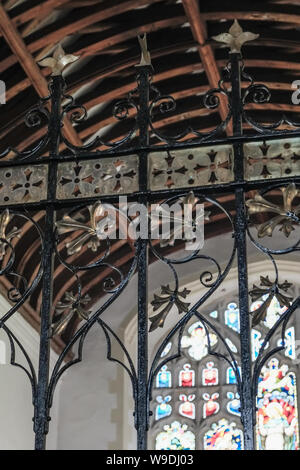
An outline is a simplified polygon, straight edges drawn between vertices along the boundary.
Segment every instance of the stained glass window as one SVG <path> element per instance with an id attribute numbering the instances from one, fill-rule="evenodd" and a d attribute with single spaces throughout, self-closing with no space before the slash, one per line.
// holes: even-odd
<path id="1" fill-rule="evenodd" d="M 263 367 L 259 380 L 257 403 L 258 408 L 257 417 L 257 445 L 259 450 L 295 450 L 299 449 L 298 420 L 296 386 L 296 377 L 294 372 L 290 372 L 288 365 L 284 364 L 280 365 L 278 359 L 272 358 L 267 366 Z"/>
<path id="2" fill-rule="evenodd" d="M 185 364 L 179 374 L 179 386 L 184 387 L 193 387 L 195 384 L 195 371 L 193 370 L 191 370 L 191 365 L 189 364 Z"/>
<path id="3" fill-rule="evenodd" d="M 204 450 L 243 450 L 243 435 L 241 430 L 236 428 L 236 423 L 232 422 L 230 423 L 226 419 L 222 419 L 212 424 L 211 427 L 206 433 L 204 437 Z"/>
<path id="4" fill-rule="evenodd" d="M 237 387 L 236 369 L 241 377 L 240 356 L 240 327 L 238 303 L 234 298 L 230 301 L 225 299 L 213 308 L 201 313 L 202 317 L 207 318 L 209 323 L 205 324 L 199 319 L 187 324 L 179 339 L 174 337 L 166 346 L 161 355 L 164 361 L 171 359 L 160 368 L 155 378 L 152 433 L 153 439 L 153 448 L 164 450 L 200 449 L 209 450 L 240 450 L 244 449 L 242 425 L 240 419 L 240 398 Z M 286 328 L 283 340 L 280 331 L 264 345 L 265 351 L 278 347 L 283 347 L 263 368 L 259 380 L 259 391 L 257 399 L 256 447 L 260 450 L 277 448 L 295 450 L 299 447 L 296 381 L 296 333 L 291 319 Z M 268 332 L 285 310 L 274 298 L 270 304 L 266 313 L 265 319 L 251 330 L 251 357 L 253 362 L 257 359 Z M 265 296 L 250 305 L 252 312 L 261 305 Z M 234 361 L 234 368 L 219 357 L 223 355 Z M 178 344 L 181 344 L 181 354 L 175 359 L 178 352 Z M 216 335 L 217 330 L 222 335 L 223 341 Z"/>
<path id="5" fill-rule="evenodd" d="M 230 328 L 239 333 L 240 329 L 239 312 L 239 310 L 236 303 L 232 302 L 230 303 L 229 303 L 226 310 L 225 311 L 225 324 Z"/>
<path id="6" fill-rule="evenodd" d="M 182 348 L 188 348 L 188 353 L 190 357 L 197 361 L 201 360 L 201 359 L 207 355 L 208 351 L 208 341 L 206 332 L 203 324 L 199 321 L 191 325 L 188 329 L 188 335 L 184 335 L 182 338 L 181 345 Z M 210 347 L 216 346 L 217 340 L 217 336 L 213 333 L 209 335 Z"/>
<path id="7" fill-rule="evenodd" d="M 195 450 L 195 435 L 189 430 L 187 424 L 182 424 L 177 421 L 173 421 L 170 425 L 166 425 L 163 427 L 163 431 L 158 434 L 156 438 L 156 450 Z"/>
<path id="8" fill-rule="evenodd" d="M 195 404 L 192 402 L 195 400 L 195 396 L 196 395 L 192 394 L 188 396 L 184 394 L 179 395 L 179 400 L 182 402 L 179 407 L 179 414 L 190 419 L 195 419 Z"/>
<path id="9" fill-rule="evenodd" d="M 164 397 L 164 398 L 160 395 L 156 397 L 156 401 L 159 403 L 156 407 L 155 419 L 157 420 L 162 419 L 172 414 L 172 406 L 168 403 L 172 400 L 170 395 Z"/>
<path id="10" fill-rule="evenodd" d="M 165 364 L 161 369 L 157 375 L 156 380 L 156 387 L 159 388 L 170 388 L 172 384 L 172 379 L 171 372 L 167 370 L 167 366 Z"/>

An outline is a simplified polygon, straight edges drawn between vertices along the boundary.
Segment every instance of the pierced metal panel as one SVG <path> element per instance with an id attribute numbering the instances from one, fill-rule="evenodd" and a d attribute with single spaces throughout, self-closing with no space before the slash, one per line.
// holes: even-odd
<path id="1" fill-rule="evenodd" d="M 282 177 L 295 176 L 299 175 L 300 167 L 300 138 L 293 138 L 289 139 L 286 139 L 244 143 L 244 152 L 246 163 L 246 179 L 250 180 L 263 179 L 278 178 Z"/>
<path id="2" fill-rule="evenodd" d="M 198 148 L 154 153 L 150 154 L 149 161 L 149 185 L 150 189 L 155 190 L 170 188 L 193 187 L 233 181 L 233 149 L 231 145 L 223 145 L 225 146 L 207 147 L 202 147 Z"/>
<path id="3" fill-rule="evenodd" d="M 5 205 L 16 203 L 21 203 L 38 202 L 47 198 L 47 185 L 48 165 L 35 165 L 33 166 L 29 166 L 13 167 L 0 169 L 0 204 Z"/>
<path id="4" fill-rule="evenodd" d="M 138 191 L 138 155 L 129 155 L 131 156 L 109 158 L 98 160 L 89 160 L 78 162 L 66 162 L 58 165 L 57 184 L 57 199 L 69 199 L 79 197 L 91 197 L 96 195 L 121 194 Z"/>

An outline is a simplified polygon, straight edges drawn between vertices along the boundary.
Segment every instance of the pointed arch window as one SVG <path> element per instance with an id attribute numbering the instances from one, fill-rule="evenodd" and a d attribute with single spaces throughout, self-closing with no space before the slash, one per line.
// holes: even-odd
<path id="1" fill-rule="evenodd" d="M 241 375 L 239 334 L 240 328 L 238 303 L 234 298 L 221 302 L 209 311 L 203 312 L 203 319 L 209 319 L 209 326 L 200 318 L 189 322 L 185 327 L 181 337 L 181 353 L 177 358 L 165 363 L 156 376 L 156 386 L 153 391 L 156 402 L 156 411 L 153 416 L 151 427 L 152 448 L 158 449 L 243 450 L 244 446 L 242 427 L 240 420 L 240 399 L 237 388 L 237 369 Z M 275 449 L 288 450 L 295 450 L 299 448 L 299 438 L 297 400 L 297 366 L 294 360 L 296 356 L 295 337 L 295 328 L 292 318 L 286 328 L 284 339 L 284 348 L 267 362 L 262 369 L 259 378 L 257 403 L 256 447 L 261 450 Z M 253 328 L 251 332 L 253 364 L 257 357 L 266 335 L 284 310 L 274 298 L 268 308 L 265 320 Z M 166 346 L 161 355 L 164 360 L 178 351 L 178 340 L 174 338 Z M 282 338 L 275 335 L 265 346 L 265 350 L 282 345 Z M 250 305 L 251 312 L 261 306 L 265 299 L 263 297 Z M 225 350 L 235 360 L 235 366 L 222 359 Z M 157 411 L 163 406 L 163 413 Z"/>

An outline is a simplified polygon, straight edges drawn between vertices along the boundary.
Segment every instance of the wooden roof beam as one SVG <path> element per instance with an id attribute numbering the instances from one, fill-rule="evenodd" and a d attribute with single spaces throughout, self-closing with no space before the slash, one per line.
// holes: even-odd
<path id="1" fill-rule="evenodd" d="M 150 0 L 129 0 L 122 3 L 121 4 L 115 1 L 110 0 L 102 4 L 98 12 L 82 17 L 71 23 L 66 24 L 60 28 L 52 31 L 48 34 L 42 36 L 27 45 L 28 50 L 32 55 L 51 43 L 56 43 L 62 40 L 66 37 L 80 31 L 85 28 L 99 22 L 133 9 L 140 6 L 149 4 Z M 0 63 L 0 71 L 3 71 L 16 63 L 16 61 L 13 55 L 7 57 L 2 61 Z M 151 3 L 157 3 L 163 0 L 151 0 Z M 71 52 L 76 55 L 76 51 Z M 34 16 L 38 16 L 38 12 L 37 14 Z M 12 23 L 14 23 L 12 18 Z M 108 41 L 109 43 L 109 36 Z"/>
<path id="2" fill-rule="evenodd" d="M 188 20 L 190 25 L 193 36 L 198 45 L 198 49 L 202 64 L 205 70 L 209 84 L 211 88 L 218 88 L 218 84 L 221 78 L 211 45 L 207 44 L 207 35 L 205 22 L 201 16 L 197 0 L 181 0 Z M 219 95 L 220 100 L 219 111 L 222 121 L 225 120 L 228 113 L 228 108 L 225 97 Z M 228 133 L 231 133 L 232 129 L 231 122 L 227 127 Z"/>
<path id="3" fill-rule="evenodd" d="M 21 66 L 24 70 L 33 86 L 41 98 L 49 95 L 48 84 L 31 54 L 29 52 L 22 38 L 10 18 L 1 4 L 0 5 L 0 28 L 4 37 L 12 51 L 16 56 Z M 64 128 L 65 134 L 72 144 L 77 145 L 82 145 L 82 142 L 68 118 L 65 118 L 64 123 Z"/>

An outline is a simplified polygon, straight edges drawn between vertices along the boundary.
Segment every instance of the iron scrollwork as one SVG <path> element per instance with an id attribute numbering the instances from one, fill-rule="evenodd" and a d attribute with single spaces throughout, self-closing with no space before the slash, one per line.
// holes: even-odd
<path id="1" fill-rule="evenodd" d="M 69 141 L 64 128 L 66 116 L 74 124 L 80 124 L 88 117 L 88 111 L 67 94 L 67 86 L 61 73 L 65 66 L 78 59 L 58 48 L 53 57 L 43 59 L 41 66 L 51 66 L 53 72 L 49 87 L 49 95 L 27 114 L 26 124 L 35 128 L 47 121 L 47 132 L 33 149 L 23 152 L 10 148 L 1 153 L 0 218 L 0 274 L 9 280 L 7 296 L 12 306 L 0 319 L 0 327 L 6 332 L 11 348 L 11 364 L 21 367 L 29 378 L 32 388 L 35 417 L 36 449 L 44 448 L 50 412 L 57 383 L 68 368 L 83 360 L 83 346 L 89 331 L 97 325 L 104 332 L 107 348 L 107 358 L 121 365 L 131 380 L 139 448 L 146 448 L 146 433 L 150 418 L 153 383 L 160 369 L 172 361 L 183 356 L 182 343 L 185 329 L 193 319 L 202 324 L 207 354 L 225 362 L 232 368 L 241 400 L 241 417 L 244 427 L 246 449 L 254 449 L 255 400 L 260 373 L 267 360 L 284 349 L 286 328 L 292 315 L 299 306 L 300 299 L 291 297 L 291 282 L 281 278 L 275 257 L 299 251 L 299 240 L 295 241 L 299 219 L 299 177 L 295 167 L 299 155 L 290 148 L 298 148 L 299 131 L 294 131 L 295 140 L 281 142 L 288 154 L 278 153 L 273 137 L 283 123 L 296 127 L 300 125 L 286 118 L 269 125 L 258 124 L 248 115 L 247 102 L 263 104 L 270 101 L 270 92 L 264 84 L 256 84 L 245 70 L 240 51 L 246 41 L 257 39 L 257 35 L 242 31 L 236 21 L 228 33 L 214 38 L 232 48 L 219 85 L 208 91 L 203 98 L 203 107 L 209 112 L 218 108 L 222 97 L 226 100 L 227 114 L 212 131 L 206 132 L 189 127 L 173 136 L 165 136 L 155 124 L 156 115 L 174 112 L 177 104 L 172 96 L 162 94 L 153 83 L 153 70 L 145 36 L 139 39 L 142 55 L 136 70 L 137 87 L 114 106 L 113 115 L 119 122 L 132 118 L 133 123 L 126 136 L 117 141 L 106 142 L 100 132 L 80 146 Z M 124 231 L 131 223 L 136 229 L 138 218 L 129 217 L 115 201 L 119 194 L 127 195 L 134 201 L 144 202 L 147 212 L 152 201 L 168 204 L 192 204 L 192 214 L 184 223 L 185 240 L 176 243 L 176 214 L 170 217 L 171 229 L 169 238 L 162 240 L 132 238 L 129 231 L 125 237 L 112 241 L 109 236 L 110 230 Z M 203 307 L 217 293 L 233 266 L 237 254 L 240 316 L 244 326 L 240 332 L 242 373 L 230 345 L 214 321 L 203 313 Z M 49 363 L 41 363 L 37 374 L 26 350 L 8 326 L 8 319 L 17 312 L 37 289 L 43 279 L 44 285 L 37 302 L 41 315 L 40 358 L 49 357 L 49 343 L 60 338 L 64 345 L 49 378 L 47 370 Z M 139 356 L 137 366 L 129 353 L 121 336 L 116 333 L 104 317 L 104 313 L 123 293 L 136 272 L 139 286 L 138 329 Z M 182 249 L 184 242 L 192 243 L 194 231 L 203 220 L 208 228 L 215 220 L 222 220 L 222 230 L 232 234 L 232 246 L 224 264 L 197 246 L 182 257 L 171 255 Z M 24 226 L 31 226 L 36 235 L 34 245 L 41 254 L 41 261 L 29 279 L 16 261 L 16 249 L 21 242 Z M 273 276 L 263 273 L 250 290 L 247 284 L 246 236 L 258 251 L 269 260 L 274 271 Z M 251 351 L 249 333 L 251 326 L 261 326 L 266 320 L 268 307 L 275 297 L 283 311 L 263 337 L 252 371 L 249 362 Z M 155 294 L 150 305 L 146 304 L 148 254 L 170 272 L 171 281 L 165 282 Z M 186 265 L 192 266 L 197 273 L 202 296 L 193 301 L 190 288 L 181 285 L 179 269 Z M 164 335 L 147 370 L 147 337 L 158 332 Z M 55 269 L 67 277 L 64 286 L 52 297 L 50 286 Z M 284 248 L 264 245 L 277 232 L 290 245 Z M 242 120 L 256 131 L 253 142 L 242 134 Z M 260 308 L 251 313 L 248 308 L 249 295 L 253 301 L 263 298 Z M 91 293 L 96 283 L 103 304 L 96 304 Z M 225 139 L 221 136 L 232 120 L 234 136 Z M 195 206 L 198 202 L 206 207 L 200 218 L 195 215 Z M 16 348 L 22 351 L 26 367 L 16 360 Z M 127 251 L 124 260 L 115 255 L 125 244 Z M 172 338 L 177 347 L 164 355 L 165 349 Z M 112 343 L 117 344 L 123 360 L 113 354 Z M 273 347 L 274 338 L 280 332 L 281 343 Z M 284 172 L 278 174 L 276 165 L 283 161 Z M 248 87 L 241 94 L 241 80 L 248 82 Z M 38 212 L 35 216 L 27 215 L 31 207 Z M 57 259 L 54 272 L 51 267 L 54 255 Z M 70 152 L 60 152 L 64 145 Z M 256 191 L 245 199 L 248 191 Z M 292 153 L 294 166 L 289 165 Z M 245 170 L 242 163 L 245 156 L 246 160 Z"/>

